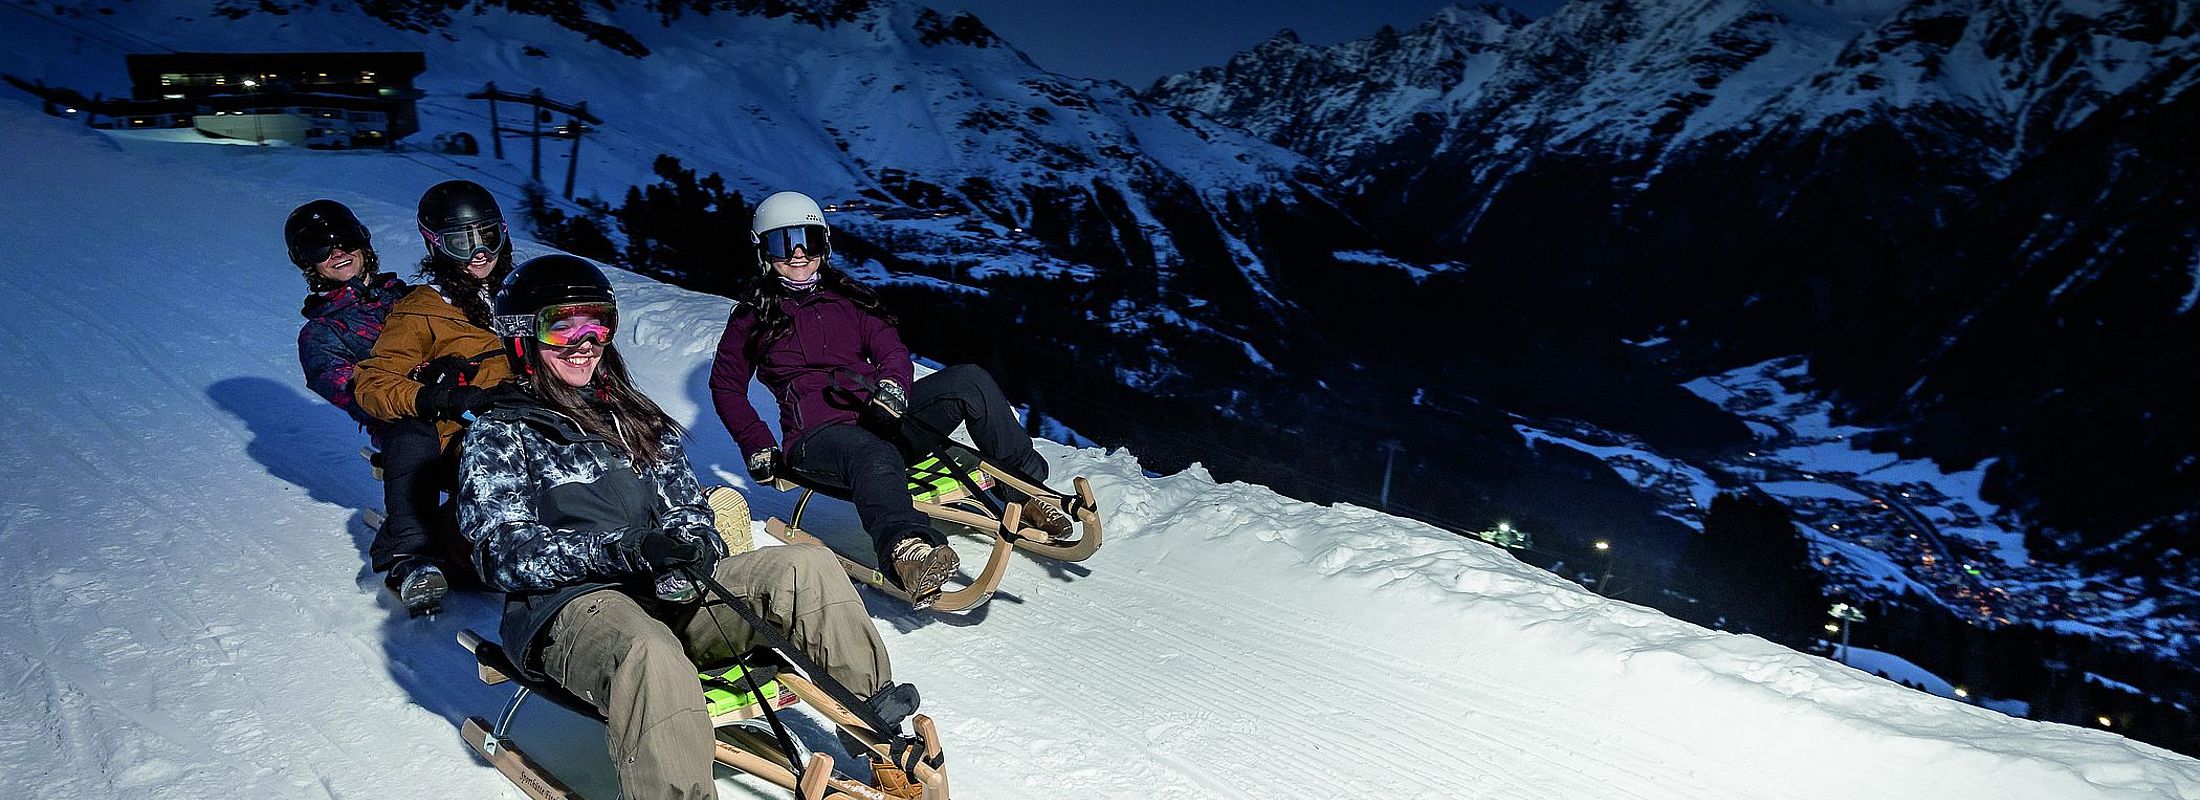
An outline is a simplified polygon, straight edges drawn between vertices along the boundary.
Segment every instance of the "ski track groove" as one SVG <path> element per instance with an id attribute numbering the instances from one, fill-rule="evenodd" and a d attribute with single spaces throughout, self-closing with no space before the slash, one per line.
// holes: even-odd
<path id="1" fill-rule="evenodd" d="M 1410 666 L 1436 686 L 1401 684 L 1376 689 L 1342 680 L 1318 690 L 1352 709 L 1378 708 L 1403 720 L 1401 727 L 1431 732 L 1419 740 L 1429 747 L 1425 756 L 1334 739 L 1323 743 L 1350 763 L 1382 766 L 1376 779 L 1409 778 L 1413 786 L 1398 789 L 1444 796 L 1457 782 L 1418 774 L 1433 763 L 1456 769 L 1482 762 L 1474 771 L 1499 786 L 1537 786 L 1552 791 L 1572 780 L 1572 796 L 1645 798 L 1731 795 L 1730 787 L 1702 785 L 1700 770 L 1679 776 L 1653 767 L 1670 759 L 1637 747 L 1627 738 L 1602 743 L 1596 753 L 1581 753 L 1563 743 L 1569 730 L 1554 715 L 1486 717 L 1477 710 L 1474 724 L 1423 710 L 1457 704 L 1460 694 L 1533 699 L 1494 707 L 1566 709 L 1579 719 L 1599 718 L 1593 710 L 1493 681 L 1479 680 L 1372 645 L 1337 646 L 1291 621 L 1305 615 L 1268 599 L 1235 590 L 1145 578 L 1134 569 L 1104 572 L 1104 564 L 1088 580 L 1123 580 L 1170 591 L 1145 594 L 1184 606 L 1180 609 L 1158 609 L 1146 604 L 1134 611 L 1076 596 L 1076 591 L 1050 578 L 1042 564 L 1016 565 L 1011 571 L 1034 588 L 1004 587 L 1027 601 L 1016 608 L 1035 610 L 1034 627 L 1056 635 L 1083 627 L 1095 631 L 1094 618 L 1109 617 L 1121 629 L 1141 629 L 1142 637 L 1123 637 L 1151 646 L 1105 654 L 1091 642 L 1084 642 L 1096 663 L 1138 663 L 1155 652 L 1192 656 L 1204 664 L 1243 664 L 1228 642 L 1280 638 L 1295 642 L 1302 652 L 1318 653 L 1323 664 L 1344 660 L 1367 666 Z M 1272 670 L 1220 670 L 1257 676 L 1261 690 L 1239 685 L 1202 685 L 1198 691 L 1154 688 L 1175 685 L 1170 681 L 1143 682 L 1106 673 L 1084 676 L 1094 689 L 1112 697 L 1152 696 L 1168 700 L 1164 707 L 1195 708 L 1211 704 L 1242 710 L 1273 705 L 1276 691 L 1289 692 L 1308 683 L 1274 678 Z M 1145 624 L 1144 620 L 1200 618 L 1188 614 L 1217 608 L 1231 608 L 1230 636 L 1208 640 Z M 1481 758 L 1463 764 L 1440 737 L 1462 735 L 1482 745 L 1471 749 L 1517 753 L 1527 761 L 1549 766 L 1543 770 L 1504 768 Z M 1675 787 L 1676 779 L 1692 788 L 1648 793 L 1576 776 L 1584 758 L 1607 767 L 1606 774 L 1632 775 L 1636 786 Z M 1239 733 L 1290 728 L 1300 715 L 1271 713 L 1233 719 Z M 1000 669 L 1005 679 L 1068 708 L 1063 695 L 1024 677 L 1030 670 Z M 1258 763 L 1270 750 L 1226 746 L 1247 737 L 1230 738 L 1223 748 L 1246 763 Z M 1321 767 L 1337 784 L 1368 785 L 1372 778 Z M 1016 653 L 999 660 L 976 659 L 960 652 L 958 662 L 980 661 L 996 667 L 1016 667 Z M 1181 721 L 1163 716 L 1151 728 L 1181 727 Z M 1322 676 L 1320 668 L 1300 668 L 1298 677 Z M 1156 742 L 1146 741 L 1138 749 L 1158 757 Z M 1082 607 L 1082 615 L 1060 610 L 1067 603 Z M 1111 730 L 1131 743 L 1136 738 Z"/>
<path id="2" fill-rule="evenodd" d="M 1585 718 L 1594 712 L 1560 699 L 1524 691 L 1504 682 L 1479 679 L 1364 643 L 1351 647 L 1338 647 L 1306 631 L 1305 626 L 1284 621 L 1295 614 L 1265 598 L 1223 586 L 1200 587 L 1211 594 L 1233 596 L 1230 602 L 1191 603 L 1193 607 L 1229 608 L 1241 615 L 1233 620 L 1233 631 L 1258 626 L 1264 639 L 1285 639 L 1297 641 L 1303 649 L 1320 649 L 1333 658 L 1339 657 L 1371 667 L 1407 666 L 1413 675 L 1442 681 L 1451 692 L 1404 683 L 1385 687 L 1393 690 L 1379 695 L 1366 692 L 1356 683 L 1340 683 L 1337 689 L 1357 696 L 1411 701 L 1401 703 L 1400 713 L 1411 716 L 1421 731 L 1456 731 L 1498 749 L 1518 749 L 1512 739 L 1525 728 L 1547 730 L 1554 727 L 1549 717 L 1491 717 L 1496 724 L 1489 726 L 1512 734 L 1503 739 L 1461 722 L 1422 710 L 1457 703 L 1460 695 L 1503 697 L 1509 702 L 1492 705 L 1502 708 L 1542 708 L 1565 709 Z M 1124 580 L 1158 586 L 1162 583 L 1134 574 L 1123 576 Z M 1285 617 L 1252 613 L 1262 607 L 1283 613 Z M 1637 762 L 1654 763 L 1650 753 L 1635 753 Z M 1626 765 L 1607 759 L 1600 760 L 1616 769 L 1626 769 Z M 1374 653 L 1392 660 L 1388 664 Z"/>
<path id="3" fill-rule="evenodd" d="M 1336 702 L 1335 714 L 1346 709 L 1377 710 L 1381 715 L 1405 718 L 1400 726 L 1433 732 L 1456 730 L 1482 740 L 1488 738 L 1473 729 L 1460 730 L 1459 722 L 1428 713 L 1388 695 L 1370 691 L 1349 680 L 1321 684 L 1322 669 L 1296 669 L 1290 679 L 1282 679 L 1274 669 L 1232 670 L 1225 668 L 1210 671 L 1217 674 L 1237 673 L 1256 677 L 1254 687 L 1237 683 L 1205 684 L 1196 691 L 1170 692 L 1171 699 L 1193 707 L 1200 702 L 1241 710 L 1276 707 L 1278 698 L 1310 693 L 1317 703 Z M 1397 786 L 1393 790 L 1441 795 L 1448 784 L 1421 774 L 1430 764 L 1441 763 L 1448 750 L 1423 738 L 1424 751 L 1417 753 L 1363 745 L 1351 740 L 1326 740 L 1328 750 L 1340 753 L 1345 763 L 1382 768 L 1374 775 L 1352 775 L 1323 763 L 1293 765 L 1303 768 L 1317 766 L 1329 783 L 1337 785 L 1385 785 L 1409 781 L 1413 786 Z M 1165 652 L 1194 656 L 1200 663 L 1219 664 L 1243 663 L 1234 653 L 1189 637 L 1154 628 L 1145 632 L 1150 643 L 1176 646 L 1159 648 Z M 1231 733 L 1250 734 L 1263 730 L 1285 730 L 1301 719 L 1296 713 L 1261 713 L 1248 718 L 1238 718 L 1230 728 Z M 1110 613 L 1126 624 L 1140 617 L 1171 618 L 1169 612 L 1145 606 L 1148 615 L 1110 609 L 1100 612 L 1098 604 L 1086 604 L 1094 613 Z M 1325 663 L 1341 651 L 1325 647 L 1320 653 L 1309 652 L 1304 662 Z M 1277 758 L 1271 751 L 1242 748 L 1245 762 L 1258 762 L 1262 756 Z M 1136 687 L 1115 681 L 1114 688 L 1134 692 Z M 1245 620 L 1232 617 L 1233 629 Z M 1312 681 L 1295 680 L 1308 675 L 1317 679 Z M 1287 702 L 1282 709 L 1295 708 Z"/>
<path id="4" fill-rule="evenodd" d="M 1611 720 L 1598 709 L 1583 707 L 1566 698 L 1523 690 L 1511 684 L 1467 678 L 1468 684 L 1453 686 L 1506 700 L 1499 708 L 1552 708 L 1572 710 L 1575 719 L 1594 720 L 1600 725 L 1621 725 L 1635 736 L 1609 748 L 1634 756 L 1628 764 L 1590 755 L 1622 772 L 1650 778 L 1639 765 L 1673 764 L 1675 751 L 1703 760 L 1716 760 L 1662 733 Z M 1188 497 L 1174 498 L 1166 486 L 1156 486 L 1115 503 L 1119 528 L 1135 536 L 1179 529 L 1197 530 L 1205 526 L 1200 513 L 1209 507 L 1231 505 L 1236 491 L 1226 486 L 1215 486 Z M 1269 635 L 1288 637 L 1339 653 L 1323 639 L 1311 638 L 1303 625 L 1286 621 L 1304 618 L 1306 614 L 1263 597 L 1189 575 L 1183 582 L 1164 582 L 1142 577 L 1143 568 L 1160 568 L 1160 563 L 1108 573 L 1112 576 L 1152 586 L 1185 587 L 1175 594 L 1149 593 L 1149 598 L 1203 593 L 1232 596 L 1236 601 L 1195 604 L 1186 610 L 1195 614 L 1214 607 L 1245 611 L 1254 607 L 1269 608 L 1284 616 L 1265 618 Z M 1554 743 L 1566 741 L 1568 731 L 1554 719 L 1516 716 L 1500 717 L 1497 730 L 1510 731 L 1528 728 L 1546 732 L 1540 739 L 1568 765 L 1582 760 L 1569 747 Z M 1499 748 L 1549 761 L 1553 759 L 1520 749 L 1512 736 L 1501 739 L 1468 729 L 1470 735 Z M 1376 645 L 1366 647 L 1412 664 L 1424 675 L 1451 674 L 1450 670 L 1405 658 Z M 1454 697 L 1423 690 L 1420 707 L 1441 707 L 1458 702 Z M 1663 796 L 1735 796 L 1757 791 L 1734 787 L 1723 795 L 1696 793 Z M 1200 540 L 1217 545 L 1233 537 L 1209 535 Z M 1405 560 L 1420 563 L 1440 556 L 1434 552 Z M 1301 549 L 1287 538 L 1271 541 L 1261 541 Z M 1662 749 L 1652 753 L 1633 743 L 1651 743 Z M 1737 762 L 1737 769 L 1745 773 L 1751 765 Z M 1349 653 L 1371 664 L 1377 663 L 1356 653 Z M 1390 581 L 1412 580 L 1411 573 Z M 1136 518 L 1122 512 L 1135 507 Z M 1439 731 L 1447 720 L 1436 720 Z M 1601 787 L 1599 795 L 1612 789 Z M 1701 774 L 1691 769 L 1691 778 Z"/>
<path id="5" fill-rule="evenodd" d="M 1300 718 L 1288 704 L 1278 711 L 1252 712 L 1276 706 L 1278 687 L 1264 686 L 1265 691 L 1227 683 L 1202 683 L 1196 690 L 1179 688 L 1180 682 L 1170 675 L 1144 682 L 1142 673 L 1101 670 L 1081 676 L 1080 688 L 1105 697 L 1147 699 L 1150 703 L 1119 707 L 1137 717 L 1132 721 L 1150 731 L 1181 722 L 1183 709 L 1201 709 L 1206 719 L 1223 719 L 1228 736 L 1216 740 L 1197 727 L 1189 733 L 1193 745 L 1226 755 L 1230 762 L 1253 764 L 1280 758 L 1272 749 L 1259 746 L 1261 732 L 1288 729 Z M 1113 620 L 1122 624 L 1106 629 L 1091 624 L 1093 615 L 1065 612 L 1057 601 L 1072 598 L 1047 598 L 1020 607 L 1038 612 L 1029 622 L 1036 628 L 1056 632 L 1075 629 L 1093 664 L 1143 664 L 1153 651 L 1194 657 L 1203 664 L 1242 663 L 1238 656 L 1146 624 L 1142 619 L 1115 612 Z M 1019 653 L 1009 652 L 1001 658 L 981 659 L 957 656 L 963 662 L 981 661 L 998 669 L 997 677 L 1052 701 L 1063 711 L 1075 713 L 1130 745 L 1132 749 L 1176 766 L 1178 775 L 1211 791 L 1228 790 L 1231 796 L 1264 796 L 1260 791 L 1245 793 L 1227 788 L 1243 781 L 1219 778 L 1205 770 L 1188 770 L 1181 760 L 1166 753 L 1152 735 L 1141 737 L 1121 730 L 1124 721 L 1096 719 L 1068 700 L 1073 696 L 1027 676 L 1037 674 Z M 1388 776 L 1415 776 L 1427 760 L 1344 742 L 1331 742 L 1351 752 L 1354 764 L 1381 764 Z M 1156 649 L 1102 651 L 1088 635 L 1124 628 L 1137 629 L 1142 636 L 1121 638 L 1152 645 L 1159 636 L 1173 640 Z M 1323 763 L 1298 763 L 1278 772 L 1313 770 L 1330 781 L 1363 784 L 1382 776 L 1351 775 Z M 1416 778 L 1414 788 L 1438 793 L 1443 785 Z M 1197 674 L 1229 674 L 1232 670 L 1202 670 Z M 1082 604 L 1087 613 L 1102 606 L 1090 602 Z M 1218 706 L 1238 712 L 1204 710 Z"/>

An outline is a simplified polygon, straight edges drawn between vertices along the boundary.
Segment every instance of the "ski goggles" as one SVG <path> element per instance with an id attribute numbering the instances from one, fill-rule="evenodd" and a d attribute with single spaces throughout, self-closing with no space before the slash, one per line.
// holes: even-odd
<path id="1" fill-rule="evenodd" d="M 310 268 L 328 260 L 336 249 L 357 253 L 366 248 L 366 238 L 363 230 L 324 227 L 318 231 L 300 234 L 289 243 L 289 255 L 293 263 L 303 268 Z"/>
<path id="2" fill-rule="evenodd" d="M 530 333 L 541 343 L 560 348 L 574 347 L 592 338 L 601 346 L 610 344 L 614 335 L 617 314 L 615 306 L 603 303 L 569 303 L 544 307 L 533 316 Z"/>
<path id="3" fill-rule="evenodd" d="M 451 227 L 440 230 L 431 230 L 423 226 L 419 229 L 431 250 L 456 261 L 471 261 L 477 254 L 484 253 L 496 254 L 502 250 L 508 235 L 508 227 L 503 220 L 495 220 Z"/>
<path id="4" fill-rule="evenodd" d="M 753 237 L 760 253 L 768 260 L 787 260 L 793 258 L 794 250 L 799 246 L 810 259 L 819 259 L 829 255 L 831 249 L 827 227 L 820 225 L 799 225 L 768 230 Z"/>

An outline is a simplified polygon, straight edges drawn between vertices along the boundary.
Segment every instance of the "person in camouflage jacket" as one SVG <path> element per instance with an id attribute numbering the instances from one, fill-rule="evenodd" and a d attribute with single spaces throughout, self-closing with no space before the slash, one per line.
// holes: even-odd
<path id="1" fill-rule="evenodd" d="M 594 705 L 607 721 L 607 738 L 623 796 L 632 800 L 715 798 L 712 729 L 696 664 L 718 664 L 759 644 L 761 636 L 717 597 L 700 598 L 685 572 L 701 569 L 767 621 L 893 725 L 916 710 L 915 687 L 893 683 L 886 648 L 836 558 L 821 546 L 788 544 L 729 556 L 681 444 L 681 428 L 633 385 L 611 341 L 620 328 L 611 288 L 599 269 L 577 257 L 553 254 L 521 265 L 496 297 L 497 322 L 518 379 L 497 390 L 466 432 L 459 454 L 459 523 L 483 582 L 507 596 L 499 640 L 525 678 L 552 683 Z"/>

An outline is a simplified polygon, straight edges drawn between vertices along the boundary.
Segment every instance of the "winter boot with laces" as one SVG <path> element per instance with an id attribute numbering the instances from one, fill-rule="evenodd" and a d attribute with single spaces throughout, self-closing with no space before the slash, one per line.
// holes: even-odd
<path id="1" fill-rule="evenodd" d="M 431 560 L 423 558 L 411 558 L 400 562 L 391 568 L 386 579 L 386 585 L 411 617 L 437 614 L 441 609 L 442 602 L 449 589 L 449 583 L 442 570 Z"/>
<path id="2" fill-rule="evenodd" d="M 1050 498 L 1035 498 L 1013 488 L 1003 487 L 1000 493 L 1002 497 L 1010 501 L 1023 503 L 1022 524 L 1045 533 L 1049 544 L 1060 544 L 1075 539 L 1076 523 L 1058 501 Z"/>
<path id="3" fill-rule="evenodd" d="M 912 537 L 899 542 L 892 551 L 892 568 L 902 588 L 921 605 L 927 605 L 950 577 L 954 576 L 960 565 L 958 555 L 949 547 L 932 545 L 919 538 Z"/>
<path id="4" fill-rule="evenodd" d="M 1058 544 L 1070 541 L 1075 537 L 1075 522 L 1067 512 L 1058 504 L 1050 500 L 1034 499 L 1025 503 L 1023 521 L 1045 533 L 1050 544 Z"/>

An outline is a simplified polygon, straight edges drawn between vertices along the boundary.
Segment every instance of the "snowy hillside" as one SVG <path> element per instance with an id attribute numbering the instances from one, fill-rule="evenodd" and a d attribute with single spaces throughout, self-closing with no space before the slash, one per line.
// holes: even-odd
<path id="1" fill-rule="evenodd" d="M 0 250 L 0 318 L 12 344 L 0 405 L 11 434 L 0 441 L 0 579 L 8 607 L 0 632 L 0 796 L 30 798 L 519 797 L 453 735 L 461 716 L 493 712 L 504 692 L 480 687 L 451 636 L 462 627 L 494 630 L 494 601 L 463 595 L 436 621 L 402 621 L 363 566 L 361 510 L 379 502 L 349 422 L 303 390 L 293 355 L 300 284 L 281 258 L 276 223 L 298 201 L 333 194 L 360 210 L 393 267 L 409 260 L 411 199 L 449 170 L 393 156 L 127 142 L 55 120 L 14 99 L 0 101 Z M 972 798 L 1446 797 L 1511 798 L 2200 798 L 2200 763 L 2100 731 L 2023 721 L 1908 690 L 1753 639 L 1706 631 L 1593 595 L 1486 546 L 1367 510 L 1293 503 L 1255 485 L 1217 485 L 1197 471 L 1150 479 L 1126 455 L 1043 446 L 1057 473 L 1091 475 L 1109 521 L 1109 545 L 1089 563 L 1052 569 L 1020 559 L 986 611 L 965 619 L 911 614 L 872 598 L 900 677 L 919 683 L 949 747 L 957 796 Z M 736 452 L 704 403 L 707 361 L 726 302 L 618 275 L 628 331 L 621 340 L 644 388 L 691 428 L 697 471 L 744 487 Z M 547 711 L 521 720 L 526 735 L 604 793 L 599 733 Z M 785 514 L 792 497 L 753 495 L 760 512 Z M 844 509 L 822 508 L 818 528 L 853 522 Z"/>

